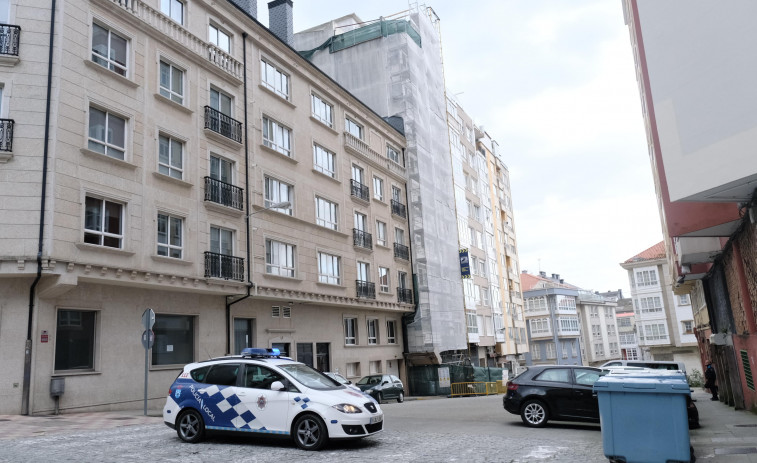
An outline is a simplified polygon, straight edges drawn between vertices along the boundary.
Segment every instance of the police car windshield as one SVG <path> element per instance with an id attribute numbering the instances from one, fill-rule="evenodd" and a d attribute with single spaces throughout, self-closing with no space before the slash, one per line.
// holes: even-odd
<path id="1" fill-rule="evenodd" d="M 319 390 L 325 390 L 343 388 L 343 386 L 331 378 L 304 364 L 290 364 L 286 365 L 279 365 L 279 368 L 289 374 L 294 379 L 309 388 Z"/>

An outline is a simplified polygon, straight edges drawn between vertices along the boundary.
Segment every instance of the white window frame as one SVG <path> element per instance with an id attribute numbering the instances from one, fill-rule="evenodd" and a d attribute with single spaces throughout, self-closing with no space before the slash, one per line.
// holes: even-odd
<path id="1" fill-rule="evenodd" d="M 183 259 L 183 247 L 184 237 L 183 228 L 184 218 L 168 213 L 158 212 L 156 228 L 157 255 L 170 258 Z M 166 228 L 165 235 L 165 242 L 161 242 L 160 225 L 161 217 L 165 217 Z M 178 229 L 178 244 L 172 244 L 172 236 L 176 226 Z M 179 255 L 172 255 L 175 251 Z"/>
<path id="2" fill-rule="evenodd" d="M 315 143 L 313 145 L 314 169 L 319 172 L 332 178 L 336 178 L 336 154 Z"/>
<path id="3" fill-rule="evenodd" d="M 349 133 L 359 139 L 364 141 L 364 127 L 352 118 L 346 115 L 345 120 L 345 131 Z"/>
<path id="4" fill-rule="evenodd" d="M 264 204 L 266 208 L 288 215 L 293 215 L 294 191 L 294 186 L 276 178 L 268 175 L 264 175 Z M 290 202 L 289 206 L 281 208 L 272 208 L 271 206 L 282 202 Z"/>
<path id="5" fill-rule="evenodd" d="M 316 221 L 317 225 L 333 230 L 338 230 L 339 220 L 339 209 L 338 204 L 316 195 L 315 200 Z"/>
<path id="6" fill-rule="evenodd" d="M 556 346 L 554 342 L 547 342 L 545 345 L 546 349 L 547 359 L 554 359 L 557 357 L 556 350 Z"/>
<path id="7" fill-rule="evenodd" d="M 331 128 L 333 128 L 333 121 L 334 107 L 314 93 L 311 93 L 311 106 L 312 116 L 319 121 Z"/>
<path id="8" fill-rule="evenodd" d="M 125 117 L 106 109 L 101 108 L 90 104 L 88 115 L 88 149 L 112 158 L 122 160 L 126 160 L 128 139 L 129 120 Z M 123 147 L 113 143 L 112 139 L 109 135 L 112 131 L 110 127 L 115 120 L 119 120 L 123 122 Z M 101 139 L 93 136 L 92 113 L 94 111 L 104 114 L 104 126 Z M 96 148 L 101 149 L 93 149 L 93 145 Z M 112 155 L 114 151 L 116 155 Z"/>
<path id="9" fill-rule="evenodd" d="M 261 85 L 262 85 L 286 100 L 290 100 L 290 84 L 291 80 L 289 75 L 271 62 L 265 59 L 261 59 L 260 63 L 261 67 Z"/>
<path id="10" fill-rule="evenodd" d="M 208 36 L 208 41 L 222 51 L 228 54 L 232 53 L 231 52 L 231 35 L 221 28 L 212 23 L 209 23 Z M 224 48 L 224 44 L 221 39 L 225 37 L 226 44 Z"/>
<path id="11" fill-rule="evenodd" d="M 399 150 L 388 144 L 387 145 L 387 158 L 399 165 L 404 165 L 401 161 L 401 154 Z"/>
<path id="12" fill-rule="evenodd" d="M 377 245 L 386 246 L 387 244 L 387 240 L 386 236 L 387 230 L 387 225 L 384 221 L 376 220 L 376 241 Z"/>
<path id="13" fill-rule="evenodd" d="M 342 282 L 341 277 L 341 257 L 324 252 L 318 251 L 318 272 L 319 282 L 321 283 L 337 285 L 341 285 Z"/>
<path id="14" fill-rule="evenodd" d="M 92 22 L 92 40 L 90 44 L 91 48 L 91 61 L 124 77 L 128 77 L 129 67 L 130 40 L 121 34 L 115 32 L 109 27 L 97 22 Z M 107 32 L 107 56 L 99 52 L 94 50 L 95 26 Z M 118 62 L 115 56 L 111 55 L 111 51 L 114 51 L 113 40 L 114 36 L 124 41 L 124 63 Z"/>
<path id="15" fill-rule="evenodd" d="M 186 74 L 185 70 L 166 59 L 161 58 L 159 62 L 159 93 L 164 97 L 180 105 L 184 105 L 184 100 L 185 78 Z M 166 87 L 163 81 L 163 70 L 166 66 L 168 70 L 168 82 Z M 174 88 L 174 80 L 175 74 L 179 74 L 180 79 L 178 84 L 181 88 L 178 89 Z"/>
<path id="16" fill-rule="evenodd" d="M 183 180 L 184 174 L 184 141 L 160 132 L 158 146 L 158 173 L 177 179 Z M 167 147 L 167 160 L 162 159 L 162 154 L 161 149 L 164 145 L 164 139 Z M 175 152 L 178 147 L 178 154 Z"/>
<path id="17" fill-rule="evenodd" d="M 265 115 L 262 118 L 263 145 L 290 158 L 293 158 L 292 149 L 292 137 L 291 130 L 277 121 Z"/>
<path id="18" fill-rule="evenodd" d="M 294 245 L 269 238 L 265 239 L 266 251 L 266 274 L 293 278 L 295 277 L 296 263 L 295 253 L 296 249 Z"/>
<path id="19" fill-rule="evenodd" d="M 381 294 L 382 293 L 390 293 L 390 285 L 391 287 L 390 278 L 390 269 L 386 267 L 378 266 L 378 281 Z"/>
<path id="20" fill-rule="evenodd" d="M 168 17 L 175 22 L 183 26 L 184 24 L 185 10 L 186 6 L 185 2 L 178 0 L 160 0 L 160 10 L 164 15 Z M 178 11 L 175 10 L 178 8 Z"/>
<path id="21" fill-rule="evenodd" d="M 378 327 L 378 319 L 374 318 L 368 318 L 366 322 L 367 322 L 367 341 L 368 345 L 377 345 L 378 343 L 379 332 Z"/>
<path id="22" fill-rule="evenodd" d="M 387 320 L 386 322 L 387 340 L 387 344 L 397 344 L 396 335 L 396 320 Z"/>
<path id="23" fill-rule="evenodd" d="M 353 345 L 357 345 L 358 339 L 358 333 L 357 318 L 353 317 L 344 317 L 343 321 L 345 341 L 345 346 Z"/>
<path id="24" fill-rule="evenodd" d="M 116 201 L 112 201 L 104 198 L 92 195 L 86 195 L 85 198 L 83 231 L 84 229 L 84 237 L 83 242 L 96 246 L 108 247 L 116 249 L 123 249 L 124 245 L 124 230 L 126 229 L 124 221 L 125 215 L 125 204 Z M 100 202 L 99 212 L 99 230 L 87 228 L 86 209 L 86 201 L 89 199 Z M 107 225 L 105 209 L 107 203 L 120 207 L 119 208 L 119 216 L 120 233 L 113 233 L 109 231 L 105 231 Z M 99 243 L 90 243 L 86 241 L 86 235 L 98 236 Z M 111 246 L 104 244 L 107 238 L 118 240 L 118 246 Z"/>
<path id="25" fill-rule="evenodd" d="M 373 178 L 373 198 L 380 201 L 384 202 L 384 179 L 375 175 Z"/>

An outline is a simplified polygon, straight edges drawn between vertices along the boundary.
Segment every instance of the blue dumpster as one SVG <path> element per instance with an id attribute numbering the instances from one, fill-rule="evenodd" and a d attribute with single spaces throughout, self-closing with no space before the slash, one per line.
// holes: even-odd
<path id="1" fill-rule="evenodd" d="M 691 457 L 687 409 L 687 398 L 691 391 L 683 373 L 672 374 L 606 375 L 599 379 L 593 386 L 598 398 L 604 454 L 611 460 L 631 463 L 690 462 Z"/>

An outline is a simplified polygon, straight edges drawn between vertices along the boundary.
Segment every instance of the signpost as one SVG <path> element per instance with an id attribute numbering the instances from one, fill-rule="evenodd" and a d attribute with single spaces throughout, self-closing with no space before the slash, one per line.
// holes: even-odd
<path id="1" fill-rule="evenodd" d="M 142 318 L 142 325 L 144 329 L 142 336 L 142 344 L 145 349 L 145 365 L 144 388 L 144 415 L 147 416 L 148 385 L 148 367 L 149 351 L 152 347 L 154 342 L 154 332 L 151 330 L 155 322 L 155 312 L 149 308 L 144 311 Z"/>

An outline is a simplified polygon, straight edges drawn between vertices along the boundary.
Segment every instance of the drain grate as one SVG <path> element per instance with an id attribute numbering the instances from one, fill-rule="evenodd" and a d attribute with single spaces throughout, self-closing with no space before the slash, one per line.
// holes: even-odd
<path id="1" fill-rule="evenodd" d="M 738 425 L 734 425 L 734 427 L 757 427 L 757 424 L 736 424 Z"/>
<path id="2" fill-rule="evenodd" d="M 748 447 L 746 448 L 724 448 L 720 449 L 716 448 L 715 451 L 715 455 L 726 455 L 749 454 L 757 454 L 757 448 L 753 447 Z"/>

